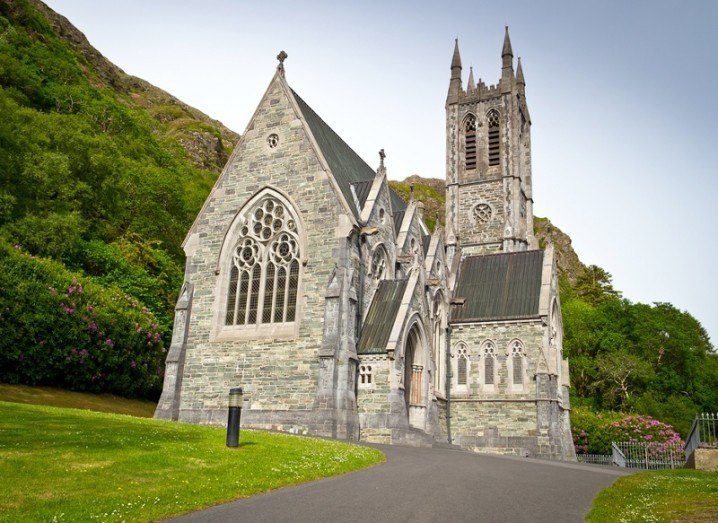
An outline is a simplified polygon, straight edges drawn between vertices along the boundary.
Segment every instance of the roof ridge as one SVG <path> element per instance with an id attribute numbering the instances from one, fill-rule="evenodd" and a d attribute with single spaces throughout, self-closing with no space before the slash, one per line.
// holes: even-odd
<path id="1" fill-rule="evenodd" d="M 545 252 L 545 249 L 532 249 L 524 251 L 504 252 L 500 252 L 480 254 L 473 254 L 467 255 L 462 259 L 473 258 L 482 258 L 498 256 L 509 255 L 517 255 L 530 253 L 537 252 Z"/>

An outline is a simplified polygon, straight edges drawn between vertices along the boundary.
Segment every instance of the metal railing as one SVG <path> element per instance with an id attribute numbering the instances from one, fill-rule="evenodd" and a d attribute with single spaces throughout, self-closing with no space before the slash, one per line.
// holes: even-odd
<path id="1" fill-rule="evenodd" d="M 645 442 L 612 442 L 612 460 L 613 464 L 619 467 L 649 470 L 682 468 L 685 463 L 685 453 L 682 445 L 673 445 L 665 443 Z"/>
<path id="2" fill-rule="evenodd" d="M 576 457 L 578 462 L 581 463 L 592 464 L 605 465 L 609 466 L 613 465 L 613 460 L 611 455 L 593 454 L 582 454 L 578 453 Z"/>
<path id="3" fill-rule="evenodd" d="M 695 417 L 690 433 L 685 443 L 685 455 L 690 456 L 697 447 L 718 447 L 718 413 L 701 413 Z"/>

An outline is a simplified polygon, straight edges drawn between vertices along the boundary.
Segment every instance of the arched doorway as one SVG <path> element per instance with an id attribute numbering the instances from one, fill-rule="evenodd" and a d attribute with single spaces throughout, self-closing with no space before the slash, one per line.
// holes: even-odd
<path id="1" fill-rule="evenodd" d="M 423 341 L 423 336 L 418 322 L 412 325 L 407 335 L 404 352 L 404 397 L 410 425 L 423 428 L 425 422 L 424 381 L 425 357 L 425 345 Z"/>

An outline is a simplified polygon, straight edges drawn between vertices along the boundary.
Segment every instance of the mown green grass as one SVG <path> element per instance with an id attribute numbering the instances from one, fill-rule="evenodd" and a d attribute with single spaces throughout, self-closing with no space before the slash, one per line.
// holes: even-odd
<path id="1" fill-rule="evenodd" d="M 225 430 L 221 428 L 171 423 L 120 415 L 15 403 L 0 402 L 0 521 L 148 521 L 188 512 L 200 508 L 281 487 L 367 467 L 383 460 L 383 455 L 374 449 L 338 442 L 256 431 L 242 430 L 239 449 L 225 448 Z"/>
<path id="2" fill-rule="evenodd" d="M 152 417 L 157 403 L 147 400 L 122 398 L 108 393 L 98 394 L 70 391 L 52 387 L 18 385 L 4 384 L 0 383 L 0 401 L 54 406 L 60 407 L 84 409 L 103 412 L 116 413 L 148 418 Z"/>
<path id="3" fill-rule="evenodd" d="M 594 501 L 593 508 L 586 518 L 589 523 L 670 522 L 718 522 L 718 473 L 692 470 L 667 470 L 646 472 L 622 477 L 611 486 L 601 492 Z"/>

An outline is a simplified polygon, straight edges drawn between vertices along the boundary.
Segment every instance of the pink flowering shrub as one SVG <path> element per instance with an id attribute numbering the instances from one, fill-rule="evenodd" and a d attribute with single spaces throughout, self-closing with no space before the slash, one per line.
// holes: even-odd
<path id="1" fill-rule="evenodd" d="M 606 427 L 606 431 L 613 441 L 621 442 L 648 443 L 650 452 L 657 454 L 662 454 L 669 447 L 678 447 L 683 448 L 684 443 L 680 436 L 672 426 L 655 419 L 649 416 L 637 415 L 629 415 L 619 421 L 611 423 Z"/>
<path id="2" fill-rule="evenodd" d="M 145 308 L 138 305 L 137 301 L 116 288 L 98 285 L 90 278 L 69 272 L 60 263 L 36 257 L 0 244 L 0 381 L 12 383 L 43 384 L 84 391 L 110 392 L 126 396 L 157 398 L 161 389 L 165 352 L 157 319 Z"/>
<path id="3" fill-rule="evenodd" d="M 670 446 L 682 446 L 683 442 L 680 436 L 671 425 L 666 424 L 649 416 L 635 415 L 627 415 L 615 412 L 594 412 L 584 407 L 575 407 L 571 413 L 571 420 L 574 443 L 577 454 L 611 454 L 611 442 L 619 442 L 648 443 L 650 448 L 657 453 L 662 453 Z"/>

